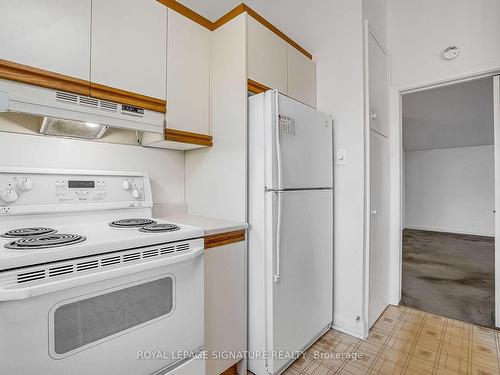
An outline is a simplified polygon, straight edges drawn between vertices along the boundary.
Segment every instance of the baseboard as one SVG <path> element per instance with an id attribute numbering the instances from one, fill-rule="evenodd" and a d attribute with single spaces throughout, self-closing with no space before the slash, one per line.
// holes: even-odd
<path id="1" fill-rule="evenodd" d="M 473 232 L 463 231 L 457 231 L 445 228 L 428 227 L 410 226 L 406 225 L 402 228 L 404 229 L 428 231 L 445 233 L 470 235 L 488 237 L 495 237 L 495 235 L 490 233 Z"/>
<path id="2" fill-rule="evenodd" d="M 347 334 L 363 340 L 367 338 L 364 334 L 364 328 L 361 322 L 356 325 L 354 325 L 348 320 L 338 316 L 339 315 L 334 315 L 334 320 L 332 328 L 336 330 Z"/>

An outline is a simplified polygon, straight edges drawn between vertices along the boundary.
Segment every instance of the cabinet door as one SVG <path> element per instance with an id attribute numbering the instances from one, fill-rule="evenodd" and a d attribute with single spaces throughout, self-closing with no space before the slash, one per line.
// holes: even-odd
<path id="1" fill-rule="evenodd" d="M 92 0 L 92 7 L 91 78 L 91 82 L 164 100 L 166 96 L 166 55 L 167 21 L 167 8 L 155 0 Z"/>
<path id="2" fill-rule="evenodd" d="M 0 0 L 0 59 L 6 60 L 89 81 L 90 63 L 90 46 L 91 0 L 24 0 L 20 1 Z"/>
<path id="3" fill-rule="evenodd" d="M 306 56 L 290 45 L 288 45 L 288 95 L 295 99 L 316 108 L 316 65 L 314 61 Z"/>
<path id="4" fill-rule="evenodd" d="M 205 254 L 205 348 L 208 353 L 229 351 L 236 352 L 246 350 L 246 297 L 245 274 L 245 241 L 206 249 Z M 236 363 L 238 359 L 208 359 L 206 375 L 218 375 Z"/>
<path id="5" fill-rule="evenodd" d="M 273 89 L 277 89 L 282 93 L 287 94 L 288 90 L 287 85 L 287 43 L 267 28 L 248 15 L 247 34 L 247 64 L 248 78 L 269 87 Z"/>
<path id="6" fill-rule="evenodd" d="M 168 27 L 167 70 L 167 92 L 168 108 L 166 117 L 168 128 L 203 134 L 210 134 L 210 30 L 209 30 L 174 11 L 169 8 L 168 13 L 169 23 Z"/>
<path id="7" fill-rule="evenodd" d="M 387 137 L 389 136 L 389 79 L 389 62 L 388 57 L 371 34 L 369 34 L 369 42 L 368 46 L 369 52 L 369 89 L 370 123 L 370 128 L 379 133 Z"/>

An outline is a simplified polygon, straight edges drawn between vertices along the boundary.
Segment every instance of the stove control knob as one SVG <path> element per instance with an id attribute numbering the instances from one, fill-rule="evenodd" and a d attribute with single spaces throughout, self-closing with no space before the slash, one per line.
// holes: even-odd
<path id="1" fill-rule="evenodd" d="M 128 180 L 123 180 L 121 185 L 124 190 L 129 190 L 131 187 L 130 181 Z"/>
<path id="2" fill-rule="evenodd" d="M 141 196 L 141 192 L 137 189 L 133 189 L 131 193 L 132 197 L 135 199 L 139 199 Z"/>
<path id="3" fill-rule="evenodd" d="M 32 189 L 33 187 L 33 182 L 30 178 L 26 177 L 25 177 L 18 182 L 18 186 L 21 191 L 28 191 Z"/>
<path id="4" fill-rule="evenodd" d="M 10 188 L 8 189 L 7 189 L 2 193 L 1 198 L 4 202 L 9 203 L 11 203 L 17 200 L 18 196 L 17 192 L 11 188 Z"/>

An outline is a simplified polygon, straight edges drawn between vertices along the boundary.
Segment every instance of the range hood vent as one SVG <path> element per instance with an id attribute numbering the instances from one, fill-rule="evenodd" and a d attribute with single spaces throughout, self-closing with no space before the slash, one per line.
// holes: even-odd
<path id="1" fill-rule="evenodd" d="M 62 91 L 39 87 L 6 80 L 0 79 L 0 112 L 14 112 L 45 117 L 40 132 L 44 134 L 57 135 L 90 139 L 96 139 L 102 136 L 108 127 L 125 129 L 163 134 L 164 130 L 165 117 L 164 113 L 133 106 Z"/>

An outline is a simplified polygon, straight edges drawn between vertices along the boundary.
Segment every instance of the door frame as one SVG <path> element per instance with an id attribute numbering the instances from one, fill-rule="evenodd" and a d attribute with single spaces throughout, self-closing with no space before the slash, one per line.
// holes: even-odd
<path id="1" fill-rule="evenodd" d="M 402 129 L 402 99 L 403 95 L 472 81 L 494 76 L 500 74 L 500 69 L 487 69 L 475 73 L 439 81 L 399 88 L 391 86 L 390 97 L 392 131 L 391 136 L 393 142 L 391 153 L 392 164 L 391 183 L 392 188 L 391 195 L 391 252 L 392 256 L 390 265 L 391 283 L 390 302 L 394 305 L 398 306 L 402 295 L 402 239 L 404 208 L 404 198 L 403 194 L 404 184 L 404 173 Z M 495 247 L 495 325 L 500 328 L 500 240 Z M 500 175 L 500 124 L 495 124 L 495 172 Z M 495 225 L 495 237 L 500 238 L 500 217 L 496 216 Z M 499 199 L 495 199 L 495 206 L 499 205 L 496 212 L 500 212 L 500 191 Z M 500 187 L 495 181 L 495 195 Z M 497 167 L 499 172 L 496 172 Z"/>
<path id="2" fill-rule="evenodd" d="M 495 191 L 495 238 L 500 238 L 500 218 L 496 212 L 500 213 L 500 131 L 500 75 L 495 75 L 493 78 L 493 89 L 494 111 L 494 155 Z M 495 241 L 495 326 L 500 327 L 500 241 Z"/>

